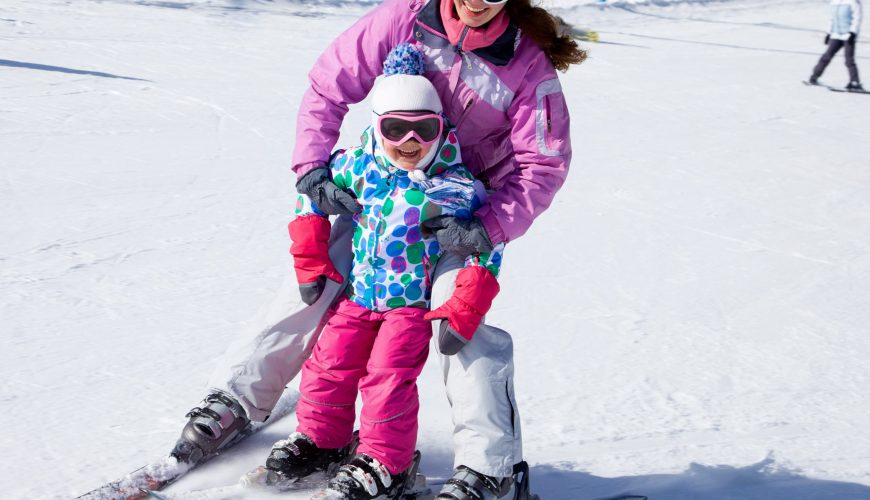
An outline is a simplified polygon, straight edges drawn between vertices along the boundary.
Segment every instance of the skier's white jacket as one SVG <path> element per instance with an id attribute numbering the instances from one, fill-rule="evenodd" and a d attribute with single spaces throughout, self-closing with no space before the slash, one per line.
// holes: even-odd
<path id="1" fill-rule="evenodd" d="M 832 19 L 829 34 L 832 39 L 846 40 L 850 38 L 850 33 L 858 34 L 860 28 L 862 17 L 862 7 L 861 0 L 831 0 Z"/>

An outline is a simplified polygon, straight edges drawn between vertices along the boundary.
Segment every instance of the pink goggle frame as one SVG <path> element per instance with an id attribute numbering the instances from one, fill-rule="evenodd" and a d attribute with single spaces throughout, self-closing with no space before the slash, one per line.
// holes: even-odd
<path id="1" fill-rule="evenodd" d="M 388 112 L 378 116 L 377 123 L 378 131 L 385 142 L 397 147 L 413 138 L 423 145 L 431 144 L 439 140 L 443 132 L 444 126 L 444 120 L 441 115 L 434 113 L 421 114 L 398 112 Z"/>

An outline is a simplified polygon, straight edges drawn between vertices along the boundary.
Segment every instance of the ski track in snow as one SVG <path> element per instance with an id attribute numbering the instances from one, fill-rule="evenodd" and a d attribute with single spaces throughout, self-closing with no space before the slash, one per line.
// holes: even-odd
<path id="1" fill-rule="evenodd" d="M 550 500 L 591 499 L 635 491 L 657 499 L 870 499 L 870 404 L 866 396 L 870 373 L 870 223 L 870 124 L 867 99 L 801 86 L 823 49 L 821 39 L 828 22 L 826 1 L 778 0 L 612 2 L 599 10 L 593 1 L 553 0 L 545 3 L 570 22 L 602 33 L 585 64 L 561 76 L 572 115 L 573 171 L 553 205 L 524 237 L 510 245 L 490 321 L 514 334 L 516 383 L 533 491 Z M 297 108 L 313 61 L 332 38 L 373 5 L 374 1 L 114 0 L 6 0 L 0 8 L 0 247 L 0 439 L 3 498 L 71 498 L 166 454 L 183 425 L 185 412 L 200 400 L 217 357 L 290 273 L 285 226 L 294 197 L 289 169 Z M 434 358 L 420 379 L 422 471 L 441 481 L 452 469 L 449 412 Z M 183 478 L 169 494 L 227 486 L 265 458 L 271 444 L 294 429 L 292 415 Z M 352 108 L 338 144 L 352 145 L 369 119 L 365 105 Z M 827 83 L 846 82 L 841 55 L 824 74 Z M 866 37 L 859 40 L 858 65 L 870 59 Z"/>

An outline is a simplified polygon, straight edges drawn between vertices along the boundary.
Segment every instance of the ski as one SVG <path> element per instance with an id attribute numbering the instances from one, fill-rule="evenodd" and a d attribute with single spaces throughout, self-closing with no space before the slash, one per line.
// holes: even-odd
<path id="1" fill-rule="evenodd" d="M 850 89 L 843 87 L 839 87 L 827 86 L 828 90 L 836 92 L 848 93 L 857 94 L 870 94 L 870 91 L 862 89 L 861 90 L 855 89 Z"/>
<path id="2" fill-rule="evenodd" d="M 133 471 L 122 478 L 108 483 L 76 498 L 78 500 L 143 500 L 149 498 L 163 498 L 155 493 L 171 484 L 194 468 L 231 448 L 243 440 L 294 411 L 298 397 L 298 392 L 287 390 L 278 402 L 267 422 L 254 422 L 241 431 L 234 439 L 216 453 L 210 456 L 205 457 L 195 464 L 180 462 L 172 455 L 165 456 L 158 460 Z"/>
<path id="3" fill-rule="evenodd" d="M 863 94 L 870 94 L 870 91 L 863 89 L 859 90 L 855 89 L 849 89 L 845 87 L 838 87 L 822 83 L 822 82 L 813 83 L 808 81 L 803 81 L 803 85 L 812 86 L 826 88 L 831 91 L 844 93 Z"/>

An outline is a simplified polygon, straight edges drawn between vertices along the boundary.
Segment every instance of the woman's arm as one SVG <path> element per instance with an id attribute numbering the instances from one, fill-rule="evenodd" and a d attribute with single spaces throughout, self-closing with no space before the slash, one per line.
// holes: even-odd
<path id="1" fill-rule="evenodd" d="M 341 124 L 349 105 L 362 101 L 372 88 L 375 80 L 383 71 L 382 64 L 388 53 L 400 40 L 402 33 L 410 31 L 415 14 L 408 6 L 407 0 L 386 0 L 335 39 L 318 59 L 309 74 L 310 86 L 303 97 L 297 118 L 296 139 L 292 168 L 300 177 L 310 171 L 325 164 L 338 138 Z"/>
<path id="2" fill-rule="evenodd" d="M 487 203 L 474 214 L 482 221 L 493 244 L 512 241 L 526 232 L 536 217 L 549 207 L 556 193 L 561 187 L 567 175 L 572 154 L 570 136 L 570 119 L 561 86 L 552 65 L 542 53 L 527 71 L 525 83 L 520 87 L 508 111 L 511 121 L 511 141 L 517 167 L 506 179 L 505 183 L 489 196 Z"/>

